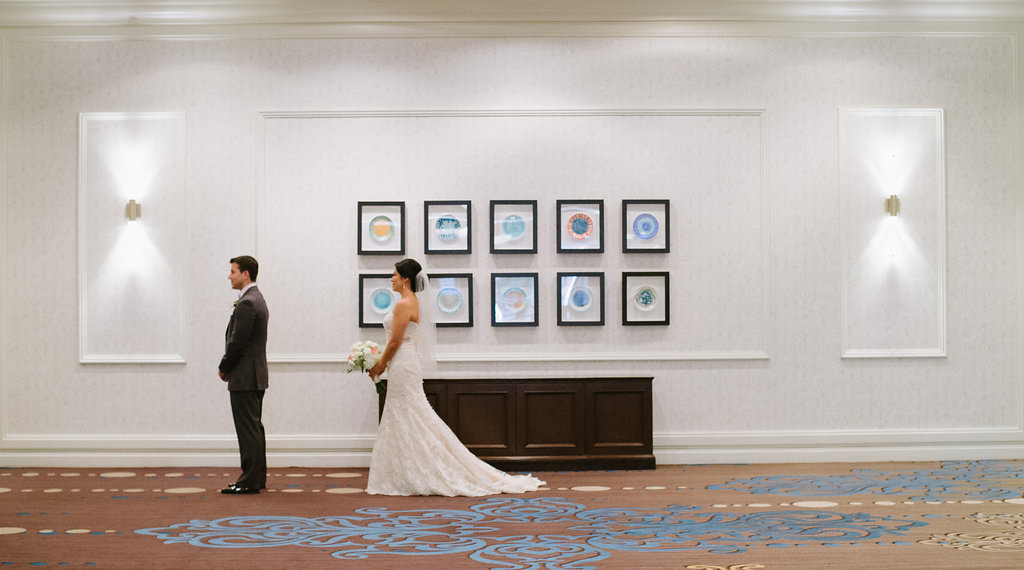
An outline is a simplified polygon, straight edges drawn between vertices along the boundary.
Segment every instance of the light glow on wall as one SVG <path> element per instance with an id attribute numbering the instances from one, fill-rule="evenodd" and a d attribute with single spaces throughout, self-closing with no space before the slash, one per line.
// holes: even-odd
<path id="1" fill-rule="evenodd" d="M 119 230 L 119 235 L 116 243 L 101 266 L 97 284 L 102 287 L 115 287 L 118 280 L 133 279 L 145 283 L 151 283 L 154 279 L 158 279 L 161 272 L 170 271 L 168 263 L 160 251 L 154 244 L 150 237 L 150 231 L 140 220 L 132 223 L 124 223 Z"/>
<path id="2" fill-rule="evenodd" d="M 866 169 L 870 174 L 872 183 L 866 190 L 878 200 L 872 198 L 872 203 L 877 204 L 878 222 L 863 254 L 862 261 L 871 283 L 879 284 L 886 278 L 911 278 L 924 264 L 923 253 L 908 230 L 907 224 L 913 223 L 913 203 L 909 205 L 911 213 L 910 221 L 904 214 L 907 210 L 903 197 L 908 194 L 913 195 L 912 186 L 914 173 L 918 171 L 925 149 L 912 143 L 912 139 L 886 134 L 875 140 L 864 158 Z M 886 200 L 891 196 L 897 196 L 902 203 L 899 217 L 891 215 L 885 211 Z"/>
<path id="3" fill-rule="evenodd" d="M 879 284 L 887 278 L 912 278 L 924 266 L 924 258 L 920 249 L 908 231 L 905 220 L 890 216 L 883 212 L 870 241 L 863 253 L 863 266 L 870 283 Z"/>
<path id="4" fill-rule="evenodd" d="M 157 175 L 160 170 L 157 157 L 161 154 L 153 140 L 134 137 L 130 140 L 123 140 L 116 144 L 112 144 L 105 158 L 106 165 L 115 184 L 115 189 L 125 202 L 130 199 L 134 199 L 142 203 L 154 186 Z"/>

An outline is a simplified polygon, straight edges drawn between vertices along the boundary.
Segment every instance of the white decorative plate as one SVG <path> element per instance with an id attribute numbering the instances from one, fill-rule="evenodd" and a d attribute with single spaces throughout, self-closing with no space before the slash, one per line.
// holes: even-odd
<path id="1" fill-rule="evenodd" d="M 450 314 L 457 312 L 462 307 L 463 301 L 462 293 L 458 289 L 451 287 L 443 287 L 438 293 L 436 297 L 436 303 L 438 307 L 443 313 Z"/>
<path id="2" fill-rule="evenodd" d="M 504 292 L 501 299 L 501 306 L 511 314 L 515 314 L 521 311 L 526 307 L 527 301 L 527 295 L 525 291 L 518 287 L 511 287 Z"/>

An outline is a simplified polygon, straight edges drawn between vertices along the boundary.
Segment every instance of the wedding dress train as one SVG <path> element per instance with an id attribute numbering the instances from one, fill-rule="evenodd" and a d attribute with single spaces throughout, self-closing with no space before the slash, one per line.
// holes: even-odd
<path id="1" fill-rule="evenodd" d="M 405 495 L 480 496 L 501 493 L 520 493 L 537 490 L 544 482 L 529 475 L 510 475 L 493 467 L 479 459 L 469 451 L 431 407 L 424 393 L 422 383 L 422 369 L 417 346 L 419 325 L 410 321 L 400 347 L 388 366 L 387 396 L 370 462 L 369 478 L 366 490 L 368 494 Z M 385 329 L 390 336 L 393 314 L 388 314 L 383 321 Z"/>

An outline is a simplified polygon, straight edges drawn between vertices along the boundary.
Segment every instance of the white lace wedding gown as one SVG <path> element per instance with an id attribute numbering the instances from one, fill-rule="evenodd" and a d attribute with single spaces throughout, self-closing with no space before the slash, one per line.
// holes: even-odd
<path id="1" fill-rule="evenodd" d="M 388 366 L 387 396 L 370 462 L 369 478 L 366 490 L 368 494 L 405 495 L 480 496 L 501 493 L 520 493 L 537 490 L 544 482 L 529 475 L 516 476 L 505 473 L 480 460 L 466 448 L 433 409 L 426 398 L 422 384 L 422 369 L 417 346 L 419 325 L 410 321 L 400 347 Z M 385 329 L 390 336 L 393 314 L 388 314 L 383 321 Z"/>

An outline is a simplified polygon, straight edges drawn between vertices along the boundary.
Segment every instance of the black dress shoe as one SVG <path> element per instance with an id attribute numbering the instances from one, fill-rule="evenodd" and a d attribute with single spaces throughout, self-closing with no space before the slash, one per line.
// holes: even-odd
<path id="1" fill-rule="evenodd" d="M 257 488 L 261 490 L 263 490 L 267 488 L 265 482 L 257 487 L 246 487 L 249 488 Z M 236 487 L 234 488 L 242 487 L 237 483 L 239 482 L 234 482 L 228 485 L 230 487 Z"/>
<path id="2" fill-rule="evenodd" d="M 259 494 L 260 490 L 258 489 L 242 487 L 238 487 L 233 484 L 220 490 L 221 494 Z"/>

